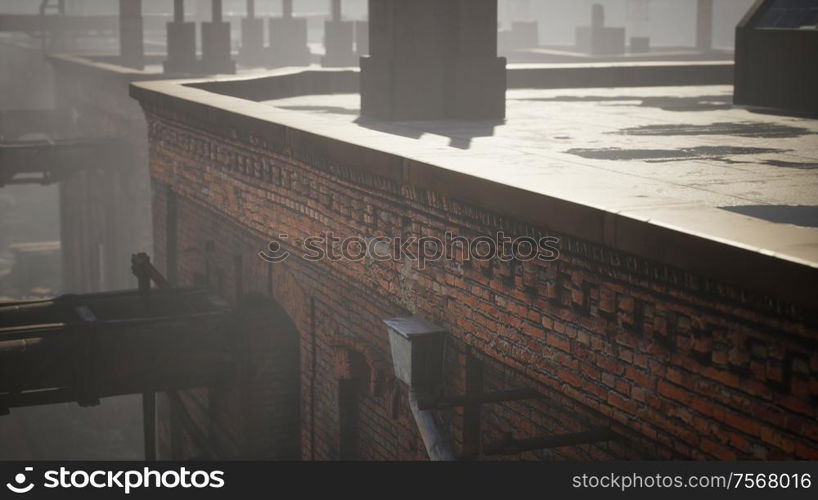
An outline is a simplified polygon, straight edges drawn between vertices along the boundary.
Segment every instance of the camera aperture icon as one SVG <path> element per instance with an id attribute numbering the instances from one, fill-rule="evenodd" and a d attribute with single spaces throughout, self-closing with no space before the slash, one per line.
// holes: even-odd
<path id="1" fill-rule="evenodd" d="M 26 493 L 30 491 L 34 488 L 34 483 L 23 484 L 27 481 L 27 476 L 23 473 L 19 473 L 15 475 L 14 480 L 16 484 L 10 483 L 5 484 L 9 490 L 15 493 Z M 33 472 L 33 467 L 25 467 L 25 472 Z"/>

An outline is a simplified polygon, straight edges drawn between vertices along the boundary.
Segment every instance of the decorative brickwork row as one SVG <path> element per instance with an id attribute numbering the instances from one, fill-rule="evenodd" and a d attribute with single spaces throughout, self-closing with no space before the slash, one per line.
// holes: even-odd
<path id="1" fill-rule="evenodd" d="M 406 401 L 406 389 L 394 380 L 383 318 L 415 313 L 450 330 L 446 385 L 452 394 L 464 391 L 466 358 L 471 355 L 483 364 L 487 389 L 531 387 L 543 394 L 541 400 L 483 406 L 482 441 L 489 442 L 508 432 L 520 438 L 579 431 L 608 425 L 623 437 L 619 441 L 539 452 L 511 458 L 563 458 L 572 459 L 680 457 L 728 459 L 818 458 L 818 334 L 811 314 L 754 291 L 746 291 L 558 234 L 554 234 L 348 164 L 334 163 L 335 144 L 328 138 L 309 154 L 265 142 L 263 133 L 246 137 L 230 129 L 220 136 L 186 122 L 185 117 L 148 108 L 156 254 L 161 264 L 166 258 L 167 191 L 177 196 L 177 270 L 180 283 L 208 282 L 230 298 L 253 291 L 268 293 L 285 309 L 300 335 L 302 458 L 333 459 L 353 453 L 363 459 L 413 459 L 425 456 Z M 338 236 L 435 236 L 441 238 L 448 231 L 468 238 L 483 235 L 548 235 L 560 238 L 561 257 L 556 262 L 440 261 L 419 269 L 409 261 L 311 262 L 301 258 L 301 240 L 329 231 Z M 291 255 L 286 261 L 271 265 L 256 255 L 276 238 Z M 464 433 L 462 409 L 450 412 L 453 442 L 462 450 Z"/>
<path id="2" fill-rule="evenodd" d="M 205 125 L 192 128 L 179 121 L 184 117 L 176 116 L 172 119 L 163 116 L 163 120 L 153 122 L 152 136 L 172 143 L 196 162 L 220 164 L 224 172 L 244 181 L 288 189 L 296 196 L 303 196 L 314 202 L 316 211 L 333 205 L 327 191 L 313 192 L 313 185 L 299 178 L 299 171 L 282 169 L 276 157 L 298 166 L 306 165 L 335 179 L 376 192 L 385 192 L 398 197 L 416 209 L 431 211 L 442 217 L 457 217 L 458 221 L 475 231 L 486 227 L 505 228 L 508 234 L 540 236 L 556 235 L 545 228 L 538 228 L 427 190 L 418 189 L 390 178 L 376 175 L 351 165 L 331 161 L 331 148 L 326 147 L 321 151 L 283 146 L 281 141 L 267 140 L 263 137 L 248 136 L 239 141 L 241 131 L 231 131 L 229 141 Z M 787 318 L 813 326 L 818 325 L 818 314 L 759 291 L 739 288 L 659 263 L 575 238 L 568 234 L 559 234 L 562 253 L 600 264 L 600 271 L 608 273 L 611 278 L 654 287 L 664 286 L 661 291 L 668 293 L 680 290 L 696 298 L 699 304 L 723 303 L 773 316 Z M 378 206 L 365 206 L 374 220 Z M 359 209 L 365 205 L 357 203 L 340 209 Z M 361 213 L 361 222 L 367 221 Z"/>

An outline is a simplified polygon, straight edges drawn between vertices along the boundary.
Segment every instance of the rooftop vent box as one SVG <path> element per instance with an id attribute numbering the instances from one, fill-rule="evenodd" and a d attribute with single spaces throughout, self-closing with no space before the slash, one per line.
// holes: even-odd
<path id="1" fill-rule="evenodd" d="M 419 317 L 401 317 L 383 320 L 388 328 L 389 339 L 394 369 L 397 378 L 408 385 L 414 390 L 430 391 L 439 385 L 442 380 L 443 370 L 443 358 L 446 334 L 446 330 Z"/>

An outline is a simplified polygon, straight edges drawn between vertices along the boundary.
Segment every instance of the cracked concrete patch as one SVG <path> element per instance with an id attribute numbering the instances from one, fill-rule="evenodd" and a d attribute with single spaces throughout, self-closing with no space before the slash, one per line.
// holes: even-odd
<path id="1" fill-rule="evenodd" d="M 724 135 L 744 137 L 773 138 L 794 138 L 812 134 L 811 130 L 801 127 L 796 127 L 780 124 L 765 122 L 720 122 L 704 125 L 682 124 L 671 124 L 649 125 L 622 129 L 615 133 L 624 135 L 647 136 L 688 136 L 711 135 Z"/>
<path id="2" fill-rule="evenodd" d="M 661 162 L 694 159 L 705 159 L 729 161 L 726 157 L 736 155 L 747 155 L 784 152 L 784 150 L 771 148 L 739 147 L 731 146 L 700 146 L 673 150 L 653 149 L 633 149 L 611 148 L 587 149 L 577 148 L 564 151 L 567 153 L 589 159 L 624 161 L 640 160 Z"/>

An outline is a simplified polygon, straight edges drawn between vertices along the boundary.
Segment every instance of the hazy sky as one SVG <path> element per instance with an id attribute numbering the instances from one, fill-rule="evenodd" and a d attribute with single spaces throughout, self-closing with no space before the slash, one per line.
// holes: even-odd
<path id="1" fill-rule="evenodd" d="M 606 7 L 607 24 L 611 26 L 624 26 L 629 28 L 629 35 L 651 36 L 653 45 L 692 45 L 694 41 L 696 0 L 499 0 L 499 13 L 501 24 L 505 26 L 512 19 L 537 19 L 540 23 L 540 36 L 542 44 L 573 44 L 575 26 L 589 24 L 592 3 L 599 3 Z M 714 44 L 718 47 L 732 46 L 734 26 L 755 0 L 714 0 Z M 118 8 L 116 0 L 67 0 L 67 8 L 74 13 L 115 14 Z M 39 2 L 31 0 L 1 0 L 0 12 L 36 12 Z M 330 0 L 295 0 L 295 13 L 320 13 L 329 11 Z M 367 0 L 343 0 L 345 16 L 353 19 L 365 17 Z M 172 7 L 172 0 L 142 0 L 145 12 L 169 11 Z M 282 0 L 256 0 L 257 11 L 262 14 L 280 12 Z M 210 0 L 186 0 L 187 9 L 192 14 L 203 11 L 209 16 Z M 223 0 L 225 11 L 244 12 L 246 0 Z M 634 15 L 635 12 L 647 12 L 647 19 Z M 640 4 L 649 4 L 645 10 L 634 8 Z"/>
<path id="2" fill-rule="evenodd" d="M 605 7 L 607 25 L 629 28 L 628 36 L 650 36 L 654 45 L 694 45 L 697 0 L 500 0 L 499 12 L 501 24 L 506 25 L 512 19 L 522 18 L 537 19 L 540 24 L 540 39 L 542 44 L 573 44 L 575 26 L 589 24 L 592 4 L 599 3 Z M 732 46 L 735 25 L 753 4 L 755 0 L 714 0 L 714 43 L 717 47 Z M 644 12 L 647 11 L 647 20 L 634 16 L 638 12 Z M 647 4 L 647 9 L 635 8 L 640 4 Z"/>

